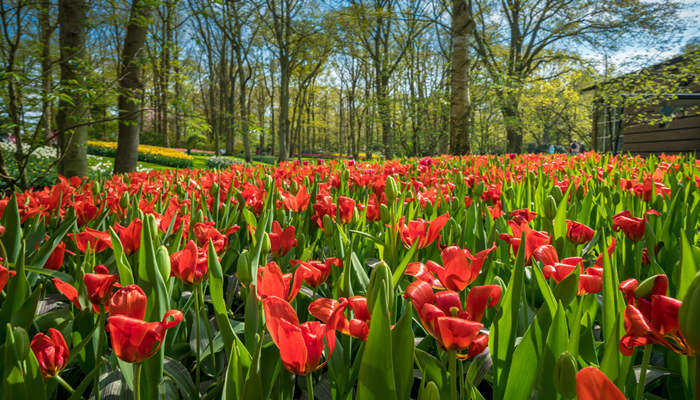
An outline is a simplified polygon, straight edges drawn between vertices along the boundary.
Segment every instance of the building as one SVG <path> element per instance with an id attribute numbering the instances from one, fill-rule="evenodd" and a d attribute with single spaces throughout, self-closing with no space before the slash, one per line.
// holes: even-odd
<path id="1" fill-rule="evenodd" d="M 593 94 L 592 139 L 592 148 L 598 152 L 629 153 L 646 155 L 651 154 L 689 152 L 700 153 L 700 51 L 694 51 L 626 75 L 588 87 L 582 91 Z"/>

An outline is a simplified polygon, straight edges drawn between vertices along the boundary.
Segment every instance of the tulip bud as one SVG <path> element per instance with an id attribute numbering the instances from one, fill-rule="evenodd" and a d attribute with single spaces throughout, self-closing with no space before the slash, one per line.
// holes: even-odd
<path id="1" fill-rule="evenodd" d="M 370 314 L 372 311 L 375 303 L 379 296 L 378 290 L 384 291 L 386 301 L 387 301 L 388 310 L 392 309 L 393 296 L 392 289 L 392 278 L 390 270 L 387 264 L 383 261 L 380 261 L 375 264 L 370 276 L 370 282 L 367 291 L 367 303 Z"/>
<path id="2" fill-rule="evenodd" d="M 428 201 L 427 200 L 425 208 L 425 212 L 426 216 L 428 216 L 432 215 L 433 211 L 433 206 L 432 202 Z"/>
<path id="3" fill-rule="evenodd" d="M 696 354 L 700 353 L 700 324 L 697 322 L 700 321 L 700 272 L 698 272 L 693 280 L 684 297 L 679 312 L 679 323 L 680 331 L 690 347 L 693 348 Z"/>
<path id="4" fill-rule="evenodd" d="M 292 193 L 296 194 L 298 191 L 299 187 L 296 181 L 294 180 L 292 180 L 290 186 L 290 190 L 291 188 Z"/>
<path id="5" fill-rule="evenodd" d="M 553 196 L 556 203 L 559 204 L 563 198 L 563 193 L 560 187 L 558 186 L 554 186 L 552 189 L 551 195 Z"/>
<path id="6" fill-rule="evenodd" d="M 266 231 L 263 235 L 262 242 L 262 254 L 267 254 L 270 252 L 271 248 L 271 242 L 269 236 L 267 232 Z"/>
<path id="7" fill-rule="evenodd" d="M 170 259 L 168 251 L 166 247 L 161 245 L 156 252 L 156 258 L 157 264 L 159 271 L 165 282 L 169 279 L 171 272 L 171 266 Z"/>
<path id="8" fill-rule="evenodd" d="M 271 188 L 273 184 L 274 181 L 271 175 L 267 174 L 266 174 L 264 179 L 265 181 L 265 186 L 269 188 Z"/>
<path id="9" fill-rule="evenodd" d="M 180 208 L 180 215 L 186 215 L 188 212 L 187 206 L 186 204 L 182 204 Z"/>
<path id="10" fill-rule="evenodd" d="M 504 197 L 508 199 L 513 199 L 515 196 L 514 190 L 512 186 L 508 186 L 504 191 Z"/>
<path id="11" fill-rule="evenodd" d="M 557 205 L 555 200 L 553 196 L 552 195 L 548 195 L 545 200 L 544 209 L 544 214 L 547 219 L 552 220 L 555 218 L 557 210 Z"/>
<path id="12" fill-rule="evenodd" d="M 566 399 L 571 399 L 576 398 L 576 375 L 578 371 L 576 361 L 572 355 L 566 351 L 560 355 L 555 364 L 554 371 L 554 385 L 560 395 Z"/>
<path id="13" fill-rule="evenodd" d="M 485 190 L 485 186 L 483 182 L 479 182 L 479 184 L 474 188 L 473 193 L 475 198 L 478 197 L 479 197 L 483 194 Z"/>
<path id="14" fill-rule="evenodd" d="M 122 195 L 120 199 L 119 204 L 122 209 L 126 209 L 129 207 L 130 203 L 130 197 L 129 193 L 125 191 Z"/>
<path id="15" fill-rule="evenodd" d="M 248 256 L 248 250 L 243 250 L 240 254 L 237 261 L 237 274 L 238 278 L 243 284 L 248 285 L 252 282 L 252 275 L 250 269 L 250 262 Z"/>
<path id="16" fill-rule="evenodd" d="M 380 217 L 383 224 L 389 224 L 391 221 L 389 210 L 386 204 L 381 204 L 380 209 Z"/>
<path id="17" fill-rule="evenodd" d="M 393 204 L 399 192 L 398 186 L 396 181 L 392 176 L 388 176 L 386 180 L 385 189 L 385 194 L 389 203 Z"/>
<path id="18" fill-rule="evenodd" d="M 199 209 L 195 214 L 193 219 L 192 222 L 192 226 L 197 223 L 200 222 L 204 222 L 205 219 L 204 216 L 202 209 Z"/>
<path id="19" fill-rule="evenodd" d="M 210 194 L 213 196 L 215 196 L 219 194 L 219 186 L 216 182 L 214 183 L 213 183 L 210 189 Z"/>
<path id="20" fill-rule="evenodd" d="M 327 213 L 323 217 L 322 222 L 324 233 L 328 236 L 332 233 L 333 222 L 331 218 Z"/>

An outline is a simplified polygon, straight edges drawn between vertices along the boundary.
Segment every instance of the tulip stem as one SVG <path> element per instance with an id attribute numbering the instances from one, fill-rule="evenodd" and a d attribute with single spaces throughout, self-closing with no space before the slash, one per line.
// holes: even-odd
<path id="1" fill-rule="evenodd" d="M 195 343 L 196 351 L 196 356 L 195 375 L 196 383 L 195 381 L 198 396 L 199 398 L 200 382 L 200 320 L 199 289 L 199 285 L 194 286 L 194 294 L 195 310 L 194 314 L 195 318 L 194 322 L 195 324 L 196 345 Z"/>
<path id="2" fill-rule="evenodd" d="M 694 399 L 696 400 L 700 400 L 700 355 L 696 354 L 695 359 L 696 364 L 695 369 L 695 386 Z"/>
<path id="3" fill-rule="evenodd" d="M 199 292 L 200 303 L 202 308 L 201 313 L 204 318 L 205 322 L 205 329 L 208 337 L 209 343 L 208 345 L 210 349 L 211 353 L 211 358 L 212 370 L 216 370 L 216 364 L 215 353 L 213 345 L 213 333 L 212 333 L 208 318 L 207 319 L 206 306 L 204 300 L 204 294 L 203 296 L 204 291 L 201 287 L 202 283 L 200 283 L 198 292 Z"/>
<path id="4" fill-rule="evenodd" d="M 101 362 L 100 359 L 102 355 L 104 346 L 105 338 L 105 318 L 106 314 L 105 309 L 105 305 L 101 303 L 100 308 L 100 312 L 98 320 L 98 344 L 97 351 L 95 357 L 95 361 L 97 372 L 95 375 L 94 388 L 94 396 L 95 400 L 100 400 L 100 392 L 99 383 Z"/>
<path id="5" fill-rule="evenodd" d="M 643 397 L 644 388 L 645 388 L 646 375 L 651 355 L 652 345 L 644 345 L 643 357 L 640 372 L 639 380 L 637 384 L 635 396 L 635 400 L 641 400 Z"/>
<path id="6" fill-rule="evenodd" d="M 456 351 L 451 349 L 448 353 L 449 364 L 450 382 L 450 386 L 451 400 L 458 400 L 457 387 L 457 382 L 456 359 Z"/>
<path id="7" fill-rule="evenodd" d="M 133 378 L 134 400 L 140 400 L 140 379 L 141 369 L 142 363 L 137 363 L 133 364 L 133 374 L 134 374 Z"/>
<path id="8" fill-rule="evenodd" d="M 313 380 L 312 374 L 311 372 L 306 375 L 306 388 L 308 396 L 308 400 L 313 400 L 316 398 L 314 397 Z"/>
<path id="9" fill-rule="evenodd" d="M 71 394 L 75 393 L 74 392 L 74 389 L 62 378 L 58 375 L 55 376 L 55 377 L 58 383 L 67 391 Z"/>

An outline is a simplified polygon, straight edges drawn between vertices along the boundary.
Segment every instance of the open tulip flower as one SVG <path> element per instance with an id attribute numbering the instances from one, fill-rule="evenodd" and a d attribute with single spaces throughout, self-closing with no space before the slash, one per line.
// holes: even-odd
<path id="1" fill-rule="evenodd" d="M 448 290 L 435 293 L 429 284 L 417 279 L 406 288 L 404 296 L 411 300 L 423 326 L 430 335 L 435 338 L 444 350 L 453 350 L 460 352 L 468 350 L 467 354 L 457 354 L 458 358 L 466 359 L 482 352 L 488 343 L 488 335 L 480 332 L 483 327 L 481 320 L 487 307 L 493 307 L 499 302 L 501 294 L 501 287 L 496 285 L 477 286 L 470 289 L 467 295 L 466 305 L 463 309 L 458 292 Z"/>
<path id="2" fill-rule="evenodd" d="M 593 367 L 585 367 L 576 374 L 576 386 L 577 400 L 626 400 L 625 396 L 605 374 L 597 368 Z"/>
<path id="3" fill-rule="evenodd" d="M 344 334 L 361 340 L 366 342 L 369 332 L 369 328 L 370 314 L 367 305 L 367 299 L 363 296 L 352 296 L 348 298 L 341 298 L 337 300 L 328 298 L 318 298 L 311 303 L 308 308 L 309 313 L 316 318 L 325 323 L 331 328 Z M 352 313 L 352 318 L 346 317 L 345 311 L 349 308 Z"/>
<path id="4" fill-rule="evenodd" d="M 355 201 L 351 198 L 344 196 L 340 196 L 338 199 L 338 207 L 340 219 L 343 224 L 347 224 L 347 223 L 351 222 L 354 214 L 355 205 Z"/>
<path id="5" fill-rule="evenodd" d="M 310 197 L 307 191 L 306 186 L 300 185 L 296 194 L 293 195 L 280 189 L 280 195 L 283 204 L 286 209 L 292 211 L 296 212 L 300 212 L 305 211 L 308 207 Z"/>
<path id="6" fill-rule="evenodd" d="M 576 270 L 578 265 L 579 282 L 577 295 L 600 293 L 602 289 L 603 282 L 602 269 L 591 267 L 587 268 L 584 273 L 583 261 L 581 257 L 570 257 L 561 260 L 561 262 L 557 262 L 552 265 L 545 265 L 542 270 L 545 279 L 552 279 L 557 283 L 559 283 Z"/>
<path id="7" fill-rule="evenodd" d="M 175 276 L 184 282 L 193 285 L 197 285 L 206 277 L 208 268 L 206 251 L 200 251 L 194 241 L 189 240 L 183 249 L 170 255 L 171 267 L 171 276 Z"/>
<path id="8" fill-rule="evenodd" d="M 136 218 L 131 221 L 131 223 L 126 227 L 116 224 L 114 228 L 122 244 L 124 253 L 128 255 L 135 253 L 140 247 L 142 223 L 140 219 Z"/>
<path id="9" fill-rule="evenodd" d="M 566 236 L 569 241 L 575 244 L 583 244 L 587 243 L 591 241 L 595 233 L 595 231 L 586 225 L 575 221 L 566 220 L 567 227 L 567 231 Z"/>
<path id="10" fill-rule="evenodd" d="M 620 350 L 623 355 L 632 356 L 635 347 L 653 344 L 658 344 L 670 349 L 679 354 L 693 355 L 694 351 L 687 343 L 679 330 L 679 312 L 682 302 L 676 299 L 667 296 L 668 278 L 664 275 L 657 275 L 649 278 L 640 284 L 636 279 L 629 279 L 623 282 L 619 286 L 628 303 L 624 312 L 624 324 L 626 333 L 620 340 Z"/>
<path id="11" fill-rule="evenodd" d="M 326 359 L 330 357 L 334 349 L 335 343 L 335 331 L 327 325 L 317 321 L 311 321 L 300 324 L 296 313 L 289 303 L 279 297 L 271 296 L 263 299 L 263 305 L 266 327 L 273 341 L 279 350 L 282 362 L 286 369 L 293 374 L 304 376 L 322 367 L 326 362 L 321 363 L 324 349 L 327 345 L 328 349 Z"/>
<path id="12" fill-rule="evenodd" d="M 297 241 L 295 237 L 295 226 L 288 226 L 283 231 L 278 221 L 273 221 L 272 226 L 272 232 L 269 233 L 269 237 L 271 246 L 270 251 L 276 257 L 281 257 L 285 255 L 293 248 L 297 246 Z"/>
<path id="13" fill-rule="evenodd" d="M 647 215 L 653 215 L 660 216 L 661 214 L 654 210 L 647 210 L 644 214 L 644 218 L 633 217 L 628 209 L 612 216 L 613 223 L 612 227 L 615 232 L 622 231 L 631 241 L 640 241 L 644 237 L 646 218 Z"/>
<path id="14" fill-rule="evenodd" d="M 527 264 L 529 265 L 533 257 L 536 253 L 539 260 L 546 264 L 548 260 L 552 260 L 552 253 L 553 247 L 549 248 L 540 248 L 543 246 L 547 246 L 551 244 L 551 238 L 547 232 L 533 230 L 525 223 L 519 224 L 512 220 L 507 222 L 513 233 L 512 235 L 505 233 L 498 234 L 500 238 L 510 244 L 514 255 L 518 253 L 523 237 L 525 242 L 524 256 Z"/>
<path id="15" fill-rule="evenodd" d="M 37 333 L 30 343 L 30 347 L 37 359 L 42 375 L 46 378 L 51 378 L 57 375 L 67 364 L 69 357 L 69 350 L 65 340 L 61 332 L 53 328 L 49 328 L 49 335 L 42 333 Z"/>
<path id="16" fill-rule="evenodd" d="M 211 240 L 217 253 L 224 251 L 228 245 L 228 237 L 214 227 L 214 222 L 209 221 L 205 223 L 201 222 L 196 223 L 193 227 L 193 231 L 197 241 L 197 245 L 200 247 L 206 247 L 210 239 Z"/>
<path id="17" fill-rule="evenodd" d="M 440 288 L 440 287 L 459 292 L 463 290 L 476 279 L 481 271 L 484 262 L 490 253 L 496 249 L 495 243 L 492 247 L 479 252 L 474 255 L 467 249 L 462 249 L 456 246 L 450 246 L 444 249 L 441 253 L 443 266 L 431 261 L 426 262 L 425 266 L 428 271 L 419 264 L 414 264 L 411 269 L 407 269 L 405 273 L 416 277 L 421 280 L 428 282 L 434 287 Z M 436 277 L 440 284 L 439 286 L 434 278 L 432 274 Z"/>
<path id="18" fill-rule="evenodd" d="M 82 253 L 86 253 L 88 246 L 94 253 L 99 253 L 107 249 L 112 247 L 110 235 L 109 233 L 89 228 L 85 228 L 85 231 L 75 234 L 67 234 L 74 239 L 76 246 Z"/>
<path id="19" fill-rule="evenodd" d="M 450 217 L 448 213 L 445 213 L 430 221 L 426 221 L 422 219 L 410 220 L 407 225 L 402 222 L 399 225 L 399 231 L 401 239 L 405 247 L 410 248 L 418 240 L 418 248 L 426 248 L 437 240 L 439 244 L 440 234 L 441 231 L 448 221 Z"/>
<path id="20" fill-rule="evenodd" d="M 323 262 L 312 260 L 313 261 L 304 262 L 300 260 L 292 260 L 290 263 L 291 266 L 298 266 L 298 270 L 302 273 L 304 282 L 309 286 L 313 288 L 316 288 L 325 282 L 328 278 L 330 274 L 332 265 L 341 268 L 343 265 L 341 259 L 334 257 L 330 257 Z"/>
<path id="21" fill-rule="evenodd" d="M 83 276 L 83 280 L 87 289 L 88 298 L 92 304 L 96 307 L 105 303 L 112 296 L 112 288 L 115 286 L 119 286 L 117 274 L 110 274 L 106 266 L 102 265 L 98 265 L 94 267 L 94 273 L 85 273 Z"/>
<path id="22" fill-rule="evenodd" d="M 132 284 L 121 288 L 114 293 L 106 304 L 106 311 L 110 313 L 110 315 L 124 315 L 133 318 L 140 319 L 144 319 L 146 313 L 147 303 L 147 298 L 143 290 L 138 285 Z"/>
<path id="23" fill-rule="evenodd" d="M 112 347 L 116 356 L 123 361 L 130 363 L 139 363 L 151 357 L 158 351 L 161 346 L 167 330 L 177 325 L 183 318 L 183 314 L 177 310 L 170 310 L 165 313 L 162 321 L 148 322 L 138 318 L 133 318 L 126 315 L 118 315 L 110 316 L 107 320 L 107 328 L 110 335 Z"/>
<path id="24" fill-rule="evenodd" d="M 272 261 L 263 266 L 258 268 L 257 279 L 256 293 L 258 300 L 263 300 L 268 297 L 277 297 L 289 302 L 293 301 L 300 289 L 305 276 L 304 270 L 298 268 L 293 274 L 291 273 L 284 274 L 276 262 Z"/>

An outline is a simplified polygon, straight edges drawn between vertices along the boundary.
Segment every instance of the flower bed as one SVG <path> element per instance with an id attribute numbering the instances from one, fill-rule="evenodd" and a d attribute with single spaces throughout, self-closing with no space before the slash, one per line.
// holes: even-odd
<path id="1" fill-rule="evenodd" d="M 692 398 L 700 380 L 693 372 L 700 346 L 700 162 L 689 156 L 631 157 L 589 153 L 572 157 L 563 154 L 447 157 L 365 162 L 340 160 L 281 163 L 275 166 L 236 164 L 221 170 L 169 170 L 132 173 L 93 180 L 72 178 L 42 190 L 22 192 L 0 199 L 0 292 L 3 395 L 8 398 L 74 398 L 138 391 L 140 398 L 229 398 L 532 399 Z"/>
<path id="2" fill-rule="evenodd" d="M 179 168 L 192 168 L 194 158 L 175 149 L 146 145 L 138 145 L 138 160 L 148 162 Z M 116 157 L 117 146 L 117 142 L 109 142 L 88 140 L 87 145 L 87 150 L 89 154 L 111 157 Z"/>

